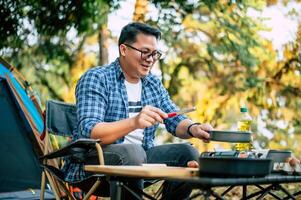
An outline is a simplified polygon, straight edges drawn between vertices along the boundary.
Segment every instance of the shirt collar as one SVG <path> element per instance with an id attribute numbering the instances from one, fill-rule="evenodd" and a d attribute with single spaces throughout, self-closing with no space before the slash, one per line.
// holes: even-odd
<path id="1" fill-rule="evenodd" d="M 114 65 L 114 69 L 116 73 L 115 72 L 117 80 L 122 79 L 124 79 L 124 75 L 120 65 L 119 58 L 117 58 L 112 64 Z"/>

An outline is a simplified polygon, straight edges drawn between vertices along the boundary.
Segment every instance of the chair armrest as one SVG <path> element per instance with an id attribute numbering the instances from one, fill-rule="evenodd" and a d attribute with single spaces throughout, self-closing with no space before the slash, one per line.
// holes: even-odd
<path id="1" fill-rule="evenodd" d="M 69 156 L 73 158 L 76 162 L 83 162 L 84 159 L 88 152 L 90 152 L 91 149 L 95 149 L 95 144 L 101 141 L 98 139 L 88 139 L 82 138 L 68 144 L 65 146 L 55 151 L 45 155 L 39 158 L 40 160 L 58 158 L 63 157 L 67 157 Z"/>

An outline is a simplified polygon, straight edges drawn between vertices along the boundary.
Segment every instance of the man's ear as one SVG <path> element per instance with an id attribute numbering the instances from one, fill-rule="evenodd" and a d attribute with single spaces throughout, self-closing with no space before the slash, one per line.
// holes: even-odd
<path id="1" fill-rule="evenodd" d="M 120 55 L 125 56 L 126 54 L 126 46 L 124 44 L 120 44 L 119 48 L 120 54 Z"/>

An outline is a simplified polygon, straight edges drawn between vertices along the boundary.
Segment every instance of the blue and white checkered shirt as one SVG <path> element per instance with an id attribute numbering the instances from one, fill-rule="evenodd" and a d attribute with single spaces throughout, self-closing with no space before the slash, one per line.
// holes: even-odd
<path id="1" fill-rule="evenodd" d="M 125 79 L 118 58 L 112 63 L 105 66 L 93 68 L 87 71 L 80 79 L 77 84 L 76 91 L 76 99 L 78 126 L 73 135 L 75 140 L 79 138 L 90 138 L 92 128 L 99 122 L 112 122 L 121 120 L 129 117 L 129 111 L 127 93 L 124 81 Z M 142 107 L 149 105 L 159 108 L 167 113 L 179 110 L 177 106 L 172 102 L 166 90 L 163 86 L 160 80 L 150 73 L 149 75 L 141 79 L 142 81 L 142 94 L 141 99 Z M 66 159 L 64 169 L 67 181 L 78 181 L 86 178 L 86 176 L 82 164 L 72 163 L 71 160 Z M 142 147 L 146 150 L 154 146 L 155 132 L 159 124 L 157 124 L 144 129 L 144 135 L 142 143 Z M 174 135 L 177 127 L 178 123 L 186 118 L 183 114 L 175 117 L 163 120 L 167 130 Z M 118 139 L 115 143 L 123 143 L 124 137 Z"/>

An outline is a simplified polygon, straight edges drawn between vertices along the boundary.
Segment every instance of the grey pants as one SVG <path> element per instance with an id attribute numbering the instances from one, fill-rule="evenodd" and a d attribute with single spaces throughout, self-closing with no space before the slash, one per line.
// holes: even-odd
<path id="1" fill-rule="evenodd" d="M 156 146 L 145 151 L 140 145 L 132 144 L 114 144 L 108 145 L 103 147 L 104 159 L 106 165 L 142 165 L 142 163 L 163 163 L 169 166 L 175 166 L 186 167 L 188 161 L 194 160 L 198 161 L 199 154 L 196 149 L 192 147 L 192 145 L 185 143 L 180 143 L 178 144 L 168 144 Z M 165 181 L 164 186 L 163 192 L 163 196 L 166 199 L 183 199 L 188 197 L 192 190 L 189 186 L 179 182 Z M 126 183 L 132 190 L 139 189 L 143 189 L 143 180 L 139 179 L 127 179 Z M 125 192 L 123 195 L 124 199 L 135 199 L 130 194 Z M 90 160 L 87 164 L 94 164 L 98 161 L 96 157 L 94 161 Z"/>

